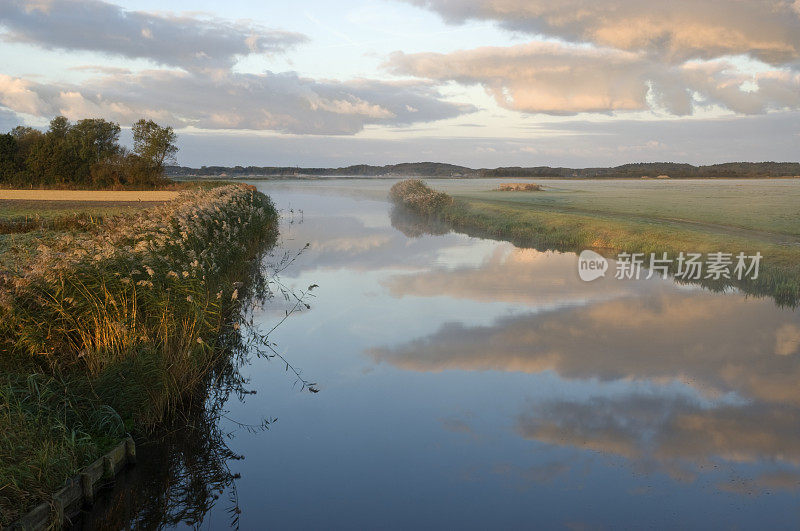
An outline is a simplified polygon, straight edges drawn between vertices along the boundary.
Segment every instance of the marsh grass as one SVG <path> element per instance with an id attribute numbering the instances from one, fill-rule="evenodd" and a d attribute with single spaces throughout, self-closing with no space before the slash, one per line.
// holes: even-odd
<path id="1" fill-rule="evenodd" d="M 273 244 L 277 229 L 277 213 L 268 198 L 248 186 L 213 187 L 183 194 L 178 200 L 52 238 L 27 257 L 28 261 L 0 277 L 0 445 L 0 524 L 6 525 L 115 442 L 126 431 L 147 433 L 193 401 L 204 399 L 201 391 L 210 379 L 222 373 L 230 360 L 229 338 L 250 290 L 266 289 L 254 272 L 265 248 Z"/>
<path id="2" fill-rule="evenodd" d="M 14 515 L 17 508 L 30 506 L 58 489 L 66 478 L 80 466 L 95 459 L 119 440 L 126 432 L 123 421 L 114 409 L 98 400 L 89 398 L 92 394 L 85 381 L 41 374 L 22 375 L 6 372 L 0 384 L 0 494 L 0 507 L 5 520 Z"/>
<path id="3" fill-rule="evenodd" d="M 454 229 L 471 235 L 510 241 L 519 246 L 577 252 L 591 247 L 612 258 L 617 252 L 666 254 L 674 259 L 681 251 L 698 253 L 725 252 L 754 254 L 759 251 L 763 256 L 759 277 L 755 280 L 693 281 L 717 292 L 733 286 L 751 294 L 770 296 L 781 306 L 796 307 L 800 298 L 800 246 L 777 244 L 742 230 L 742 236 L 737 236 L 734 231 L 722 233 L 670 223 L 663 220 L 612 214 L 558 211 L 551 208 L 538 208 L 532 204 L 513 201 L 482 200 L 477 198 L 450 198 L 449 202 L 437 197 L 435 208 L 419 208 L 419 204 L 427 204 L 420 196 L 442 194 L 429 188 L 421 181 L 412 185 L 402 185 L 403 181 L 393 187 L 390 196 L 395 203 L 435 224 L 435 231 L 441 233 L 440 223 L 444 222 Z M 413 190 L 413 198 L 409 201 L 408 188 Z"/>

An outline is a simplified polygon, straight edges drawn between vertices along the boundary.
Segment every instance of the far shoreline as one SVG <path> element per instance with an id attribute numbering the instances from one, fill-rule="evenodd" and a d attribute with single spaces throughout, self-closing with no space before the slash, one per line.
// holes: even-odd
<path id="1" fill-rule="evenodd" d="M 710 181 L 729 180 L 733 181 L 756 180 L 800 180 L 800 175 L 786 176 L 754 176 L 732 177 L 728 176 L 710 177 L 674 177 L 664 178 L 648 177 L 650 178 L 620 176 L 598 177 L 573 177 L 545 176 L 540 177 L 508 175 L 500 176 L 431 176 L 416 174 L 401 174 L 396 175 L 304 175 L 238 175 L 234 177 L 225 175 L 206 176 L 202 175 L 190 175 L 170 176 L 174 181 L 204 181 L 223 180 L 235 182 L 242 181 L 270 181 L 313 180 L 386 180 L 415 178 L 437 180 L 479 180 L 483 179 L 500 180 L 514 179 L 535 180 L 584 181 L 611 181 L 615 180 L 636 181 L 684 181 L 695 180 Z"/>

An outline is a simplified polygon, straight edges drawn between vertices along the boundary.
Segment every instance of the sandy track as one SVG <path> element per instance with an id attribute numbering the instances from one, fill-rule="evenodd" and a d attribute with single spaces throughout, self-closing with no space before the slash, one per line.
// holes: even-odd
<path id="1" fill-rule="evenodd" d="M 174 200 L 180 192 L 172 191 L 95 191 L 73 190 L 0 190 L 0 200 L 50 201 L 77 201 L 84 202 L 88 201 L 111 202 L 160 202 Z"/>

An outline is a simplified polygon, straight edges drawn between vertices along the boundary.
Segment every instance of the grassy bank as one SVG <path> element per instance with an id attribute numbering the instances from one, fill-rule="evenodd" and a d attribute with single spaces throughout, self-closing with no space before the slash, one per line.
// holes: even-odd
<path id="1" fill-rule="evenodd" d="M 453 196 L 432 190 L 419 180 L 400 181 L 391 189 L 390 196 L 396 204 L 431 221 L 444 222 L 451 227 L 469 234 L 507 240 L 517 245 L 564 251 L 576 251 L 593 248 L 610 255 L 623 251 L 649 254 L 666 252 L 674 259 L 681 251 L 696 253 L 724 252 L 753 254 L 759 251 L 764 257 L 759 278 L 753 281 L 703 281 L 707 287 L 720 290 L 732 284 L 749 293 L 772 296 L 780 304 L 796 306 L 800 297 L 800 249 L 796 236 L 800 222 L 791 213 L 794 207 L 782 197 L 772 198 L 773 208 L 759 206 L 762 198 L 752 198 L 747 209 L 743 203 L 739 212 L 728 212 L 729 224 L 722 223 L 726 218 L 722 209 L 698 208 L 694 215 L 691 208 L 693 197 L 684 197 L 685 202 L 670 201 L 658 193 L 632 200 L 623 198 L 613 203 L 608 197 L 600 197 L 595 203 L 589 195 L 577 199 L 573 193 L 567 201 L 560 201 L 557 194 L 548 196 L 548 192 L 505 194 L 501 192 L 471 193 Z M 678 210 L 682 213 L 679 219 L 663 213 Z M 774 228 L 766 221 L 771 217 L 778 219 Z"/>
<path id="2" fill-rule="evenodd" d="M 57 231 L 49 228 L 4 236 L 0 278 L 0 524 L 7 525 L 28 507 L 45 498 L 84 465 L 97 457 L 127 432 L 146 433 L 191 402 L 203 385 L 226 368 L 227 350 L 255 262 L 277 233 L 277 213 L 267 197 L 246 186 L 225 186 L 183 194 L 172 202 Z"/>

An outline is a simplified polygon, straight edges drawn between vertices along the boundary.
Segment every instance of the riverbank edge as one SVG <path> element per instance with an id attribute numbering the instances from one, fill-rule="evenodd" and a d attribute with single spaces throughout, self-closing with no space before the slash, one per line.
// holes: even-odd
<path id="1" fill-rule="evenodd" d="M 800 251 L 744 237 L 734 238 L 723 235 L 713 235 L 688 229 L 676 230 L 641 221 L 604 218 L 600 211 L 595 215 L 553 211 L 456 197 L 434 190 L 418 179 L 408 179 L 397 183 L 390 189 L 389 198 L 396 206 L 430 222 L 443 223 L 449 228 L 469 235 L 507 241 L 517 246 L 578 253 L 585 249 L 595 250 L 610 258 L 620 252 L 651 254 L 667 253 L 674 263 L 670 273 L 675 276 L 674 258 L 681 252 L 732 252 L 761 253 L 763 257 L 758 279 L 752 280 L 688 281 L 675 277 L 676 282 L 695 283 L 714 291 L 723 291 L 733 286 L 747 294 L 772 297 L 780 306 L 796 307 L 800 301 Z M 435 227 L 434 233 L 441 233 L 441 227 Z"/>
<path id="2" fill-rule="evenodd" d="M 28 524 L 35 524 L 45 517 L 45 506 L 47 522 L 41 528 L 60 527 L 69 511 L 62 510 L 77 504 L 82 505 L 85 496 L 74 500 L 75 493 L 86 485 L 87 480 L 82 478 L 97 476 L 97 470 L 101 472 L 96 481 L 92 481 L 87 487 L 92 487 L 109 475 L 106 470 L 109 462 L 114 475 L 122 470 L 125 464 L 135 459 L 135 447 L 129 433 L 122 442 L 112 443 L 117 445 L 110 452 L 83 468 L 73 469 L 63 486 L 51 496 L 42 496 L 38 499 L 50 500 L 34 506 L 24 517 L 15 519 L 11 526 L 1 529 L 29 529 Z M 259 220 L 258 227 L 249 227 L 242 234 L 243 238 L 255 228 L 257 235 L 247 240 L 233 241 L 242 247 L 245 256 L 241 257 L 241 262 L 231 263 L 223 274 L 225 284 L 233 284 L 233 297 L 228 296 L 229 306 L 237 308 L 241 301 L 236 294 L 241 291 L 242 300 L 247 289 L 247 283 L 236 282 L 253 260 L 260 260 L 265 248 L 273 246 L 277 234 L 278 214 L 268 196 L 258 192 L 253 186 L 237 184 L 231 186 L 253 196 L 255 201 L 264 208 L 264 212 L 255 218 Z M 216 341 L 233 329 L 231 323 L 218 330 Z M 197 390 L 186 388 L 181 394 L 180 401 L 193 395 Z M 196 305 L 199 312 L 207 315 L 208 308 L 200 308 L 199 301 L 191 303 Z M 199 375 L 198 380 L 213 368 L 210 362 L 205 367 L 206 373 Z M 20 507 L 20 512 L 24 512 L 32 506 Z M 154 392 L 159 389 L 153 388 L 149 390 Z M 151 425 L 142 429 L 151 429 Z M 229 313 L 223 310 L 222 314 Z"/>
<path id="3" fill-rule="evenodd" d="M 110 451 L 79 471 L 76 475 L 68 479 L 64 487 L 52 495 L 51 499 L 38 505 L 2 531 L 38 531 L 48 529 L 53 527 L 60 528 L 80 511 L 82 507 L 93 504 L 95 496 L 100 489 L 128 467 L 136 464 L 136 447 L 133 438 L 128 436 Z"/>

